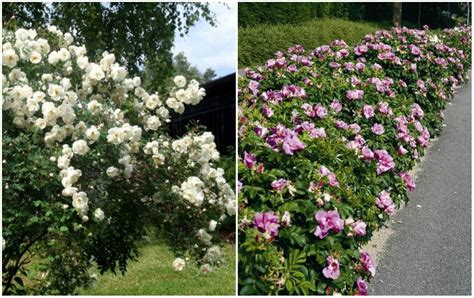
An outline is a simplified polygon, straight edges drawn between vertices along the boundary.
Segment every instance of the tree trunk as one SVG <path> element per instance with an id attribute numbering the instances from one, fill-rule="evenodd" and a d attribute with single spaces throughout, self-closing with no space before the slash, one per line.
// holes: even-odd
<path id="1" fill-rule="evenodd" d="M 400 27 L 401 26 L 402 16 L 402 2 L 393 2 L 392 13 L 392 25 L 396 27 Z"/>

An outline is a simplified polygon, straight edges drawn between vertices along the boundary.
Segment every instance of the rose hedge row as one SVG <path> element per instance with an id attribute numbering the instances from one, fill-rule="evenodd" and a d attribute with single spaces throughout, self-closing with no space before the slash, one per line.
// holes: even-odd
<path id="1" fill-rule="evenodd" d="M 239 204 L 239 290 L 241 294 L 367 294 L 367 281 L 376 273 L 376 264 L 369 254 L 361 250 L 361 246 L 368 241 L 401 203 L 408 200 L 407 192 L 416 187 L 408 172 L 424 153 L 432 137 L 440 133 L 444 110 L 459 84 L 466 80 L 471 58 L 471 27 L 449 29 L 435 34 L 425 26 L 424 30 L 397 28 L 368 35 L 356 47 L 348 47 L 344 41 L 338 40 L 310 51 L 298 45 L 290 48 L 286 53 L 279 52 L 262 67 L 246 70 L 245 76 L 239 80 Z"/>

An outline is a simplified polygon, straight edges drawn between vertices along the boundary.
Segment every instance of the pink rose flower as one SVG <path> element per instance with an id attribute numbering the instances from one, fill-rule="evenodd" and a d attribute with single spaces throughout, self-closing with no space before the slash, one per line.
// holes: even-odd
<path id="1" fill-rule="evenodd" d="M 384 133 L 384 129 L 383 125 L 377 123 L 373 125 L 372 129 L 371 129 L 374 134 L 378 135 L 382 135 Z"/>
<path id="2" fill-rule="evenodd" d="M 251 169 L 255 165 L 257 161 L 256 156 L 250 153 L 244 152 L 244 163 L 247 168 Z"/>
<path id="3" fill-rule="evenodd" d="M 321 239 L 324 239 L 328 235 L 331 230 L 337 233 L 343 230 L 344 225 L 344 221 L 340 217 L 340 216 L 337 210 L 331 211 L 324 211 L 320 210 L 315 214 L 315 218 L 318 223 L 318 225 L 314 234 Z"/>
<path id="4" fill-rule="evenodd" d="M 281 192 L 284 189 L 287 184 L 287 180 L 283 179 L 279 179 L 272 182 L 271 185 L 273 189 Z"/>
<path id="5" fill-rule="evenodd" d="M 327 259 L 327 265 L 323 270 L 323 275 L 327 278 L 335 280 L 340 276 L 339 264 L 338 260 L 334 259 L 332 256 L 328 256 Z"/>
<path id="6" fill-rule="evenodd" d="M 378 197 L 376 199 L 376 205 L 381 209 L 385 211 L 388 215 L 392 215 L 395 210 L 395 206 L 390 196 L 390 193 L 384 190 L 385 191 L 380 192 Z"/>
<path id="7" fill-rule="evenodd" d="M 363 114 L 366 119 L 368 119 L 374 116 L 374 108 L 370 105 L 364 105 L 363 110 Z"/>

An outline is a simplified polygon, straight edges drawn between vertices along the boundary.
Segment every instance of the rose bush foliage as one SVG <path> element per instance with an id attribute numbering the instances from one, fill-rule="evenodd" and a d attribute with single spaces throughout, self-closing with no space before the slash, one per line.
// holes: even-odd
<path id="1" fill-rule="evenodd" d="M 397 27 L 368 35 L 353 48 L 340 39 L 307 52 L 301 45 L 291 47 L 286 53 L 279 52 L 263 66 L 255 69 L 246 69 L 244 77 L 239 80 L 239 169 L 238 193 L 239 211 L 239 290 L 241 294 L 367 294 L 367 281 L 376 274 L 376 265 L 371 256 L 360 248 L 402 203 L 408 200 L 407 191 L 412 191 L 416 184 L 408 173 L 424 153 L 432 137 L 438 134 L 442 126 L 443 112 L 459 84 L 466 81 L 471 59 L 471 27 L 466 27 L 434 32 L 425 27 L 423 31 Z"/>
<path id="2" fill-rule="evenodd" d="M 171 139 L 166 127 L 173 113 L 182 113 L 186 105 L 197 105 L 206 93 L 196 81 L 177 76 L 168 95 L 150 94 L 140 86 L 140 77 L 128 78 L 126 67 L 116 63 L 114 54 L 104 52 L 100 61 L 89 61 L 86 48 L 75 44 L 72 35 L 51 27 L 36 30 L 20 28 L 14 32 L 4 32 L 2 57 L 3 159 L 3 263 L 3 294 L 76 294 L 77 288 L 89 284 L 93 278 L 87 273 L 90 267 L 96 264 L 101 271 L 126 271 L 127 263 L 137 255 L 137 245 L 149 227 L 163 235 L 172 250 L 179 257 L 172 267 L 183 269 L 184 261 L 191 257 L 207 271 L 221 261 L 219 226 L 226 218 L 235 214 L 235 194 L 225 179 L 223 170 L 214 166 L 220 157 L 211 133 L 193 129 L 178 139 Z"/>

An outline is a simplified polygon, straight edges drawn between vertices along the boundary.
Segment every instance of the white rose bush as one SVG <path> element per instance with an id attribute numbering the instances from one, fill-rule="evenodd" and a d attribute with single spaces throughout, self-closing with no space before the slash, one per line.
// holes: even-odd
<path id="1" fill-rule="evenodd" d="M 213 135 L 193 127 L 182 137 L 173 140 L 167 131 L 167 126 L 173 113 L 183 113 L 186 106 L 198 104 L 206 94 L 197 81 L 178 76 L 174 80 L 175 85 L 168 95 L 151 94 L 141 87 L 141 79 L 128 77 L 127 68 L 119 64 L 112 53 L 104 52 L 100 61 L 92 62 L 84 46 L 74 44 L 73 36 L 52 26 L 35 30 L 19 29 L 14 32 L 4 32 L 2 44 L 3 172 L 3 294 L 75 294 L 78 288 L 88 285 L 91 281 L 88 270 L 95 265 L 100 271 L 125 272 L 129 261 L 137 257 L 137 245 L 149 229 L 162 235 L 177 257 L 169 269 L 184 270 L 184 259 L 190 257 L 206 272 L 220 263 L 221 256 L 218 232 L 220 223 L 230 216 L 235 216 L 235 194 L 224 177 L 224 171 L 213 166 L 219 157 Z"/>

